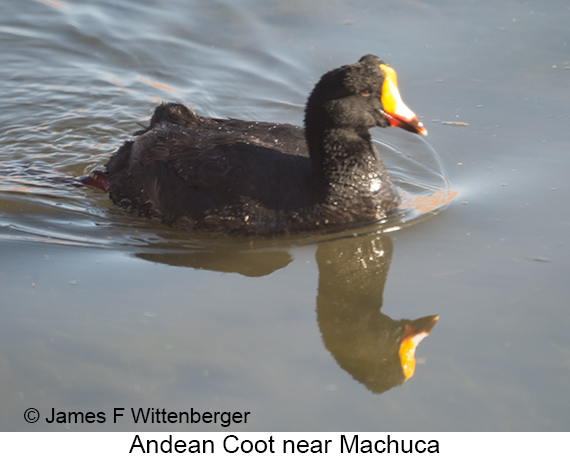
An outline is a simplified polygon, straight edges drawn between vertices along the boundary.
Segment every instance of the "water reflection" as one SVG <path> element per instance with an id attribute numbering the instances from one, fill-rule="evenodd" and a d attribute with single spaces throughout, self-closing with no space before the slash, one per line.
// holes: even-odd
<path id="1" fill-rule="evenodd" d="M 374 393 L 381 393 L 403 383 L 413 375 L 415 366 L 415 350 L 420 341 L 429 334 L 438 319 L 437 314 L 414 319 L 395 320 L 381 312 L 384 288 L 392 257 L 393 247 L 391 239 L 385 233 L 361 236 L 354 236 L 319 243 L 316 255 L 319 272 L 319 279 L 317 299 L 317 318 L 324 345 L 333 356 L 341 368 Z M 183 253 L 179 252 L 147 253 L 136 254 L 141 258 L 154 262 L 222 272 L 237 273 L 247 276 L 264 276 L 287 266 L 293 260 L 286 250 L 276 248 L 255 250 L 255 246 L 249 244 L 249 249 L 242 244 L 227 243 L 203 252 Z"/>
<path id="2" fill-rule="evenodd" d="M 255 251 L 243 250 L 242 245 L 216 245 L 211 251 L 204 252 L 182 253 L 140 253 L 137 257 L 154 262 L 166 264 L 173 266 L 187 266 L 199 269 L 228 273 L 237 273 L 250 277 L 259 277 L 267 275 L 277 270 L 285 267 L 293 260 L 289 252 L 276 250 L 266 251 Z"/>
<path id="3" fill-rule="evenodd" d="M 415 349 L 420 340 L 429 334 L 439 316 L 433 315 L 413 320 L 408 319 L 394 320 L 381 312 L 384 288 L 391 261 L 393 245 L 389 236 L 381 235 L 347 239 L 340 242 L 329 242 L 320 244 L 316 255 L 319 268 L 319 282 L 317 302 L 318 321 L 324 344 L 342 368 L 373 392 L 380 393 L 402 383 L 413 375 L 415 363 Z"/>

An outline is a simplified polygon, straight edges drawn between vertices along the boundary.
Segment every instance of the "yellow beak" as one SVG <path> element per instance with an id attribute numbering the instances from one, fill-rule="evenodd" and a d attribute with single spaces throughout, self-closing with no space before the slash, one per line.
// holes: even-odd
<path id="1" fill-rule="evenodd" d="M 412 111 L 406 106 L 402 100 L 398 89 L 396 72 L 390 67 L 381 63 L 380 68 L 385 72 L 385 79 L 382 87 L 381 100 L 385 112 L 391 126 L 396 126 L 420 135 L 427 136 L 427 130 Z"/>

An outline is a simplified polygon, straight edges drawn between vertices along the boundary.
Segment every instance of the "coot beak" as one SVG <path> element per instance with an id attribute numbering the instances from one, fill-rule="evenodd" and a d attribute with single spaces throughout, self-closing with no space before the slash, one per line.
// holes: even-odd
<path id="1" fill-rule="evenodd" d="M 415 352 L 418 345 L 430 332 L 439 319 L 439 315 L 433 315 L 418 319 L 406 325 L 403 333 L 399 351 L 400 360 L 405 380 L 409 379 L 414 374 L 415 366 Z"/>
<path id="2" fill-rule="evenodd" d="M 403 103 L 398 89 L 396 72 L 390 67 L 381 63 L 380 68 L 385 72 L 385 79 L 382 87 L 381 100 L 387 118 L 391 126 L 396 126 L 420 135 L 427 136 L 427 130 L 412 111 Z"/>

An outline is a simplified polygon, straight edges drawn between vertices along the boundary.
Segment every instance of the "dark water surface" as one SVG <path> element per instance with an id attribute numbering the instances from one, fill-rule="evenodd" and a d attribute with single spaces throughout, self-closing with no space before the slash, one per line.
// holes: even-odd
<path id="1" fill-rule="evenodd" d="M 0 431 L 70 430 L 433 431 L 568 431 L 570 427 L 569 199 L 570 7 L 567 1 L 401 1 L 231 1 L 152 0 L 98 1 L 26 0 L 4 4 L 0 24 L 0 417 Z M 329 235 L 272 240 L 250 240 L 181 232 L 116 210 L 101 191 L 71 186 L 62 176 L 78 176 L 105 165 L 111 153 L 143 123 L 159 100 L 183 101 L 205 115 L 301 124 L 306 96 L 324 71 L 355 61 L 368 52 L 382 57 L 397 70 L 403 99 L 422 118 L 430 134 L 427 140 L 396 129 L 373 131 L 378 148 L 406 198 L 402 216 L 381 226 Z M 111 420 L 113 407 L 158 408 L 173 411 L 251 411 L 248 423 L 225 428 L 215 425 L 136 425 L 129 418 L 115 426 Z M 416 319 L 438 313 L 441 319 L 417 350 L 415 375 L 403 384 L 393 373 L 391 333 L 397 319 Z M 52 411 L 105 412 L 105 424 L 48 424 L 44 419 Z M 35 406 L 43 417 L 33 426 L 24 422 L 24 410 Z M 431 218 L 436 209 L 452 200 L 448 208 Z"/>

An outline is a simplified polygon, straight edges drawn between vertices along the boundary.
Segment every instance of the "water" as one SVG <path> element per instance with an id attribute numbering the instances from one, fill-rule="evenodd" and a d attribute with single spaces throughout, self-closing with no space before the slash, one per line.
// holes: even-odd
<path id="1" fill-rule="evenodd" d="M 25 424 L 23 410 L 35 406 L 45 418 L 52 411 L 104 411 L 109 419 L 114 407 L 214 411 L 251 411 L 249 422 L 225 429 L 217 425 L 147 425 L 145 429 L 216 430 L 485 430 L 518 431 L 568 430 L 570 354 L 568 296 L 567 127 L 570 96 L 569 11 L 566 2 L 462 2 L 428 1 L 379 5 L 375 2 L 273 1 L 266 2 L 122 1 L 30 1 L 5 4 L 0 24 L 2 97 L 0 101 L 0 348 L 0 430 L 142 430 L 128 418 L 120 424 Z M 422 118 L 430 134 L 427 140 L 396 129 L 373 131 L 377 146 L 406 199 L 401 216 L 381 226 L 333 234 L 273 240 L 253 240 L 180 232 L 117 210 L 102 192 L 72 186 L 60 176 L 78 176 L 105 165 L 110 154 L 146 120 L 159 100 L 183 101 L 204 115 L 301 124 L 306 96 L 322 73 L 371 53 L 377 54 L 396 68 L 404 101 Z M 388 348 L 375 331 L 395 319 L 415 319 L 435 313 L 441 317 L 430 336 L 418 347 L 415 376 L 400 386 L 379 387 L 370 371 Z M 451 199 L 459 193 L 448 209 L 428 218 Z"/>

